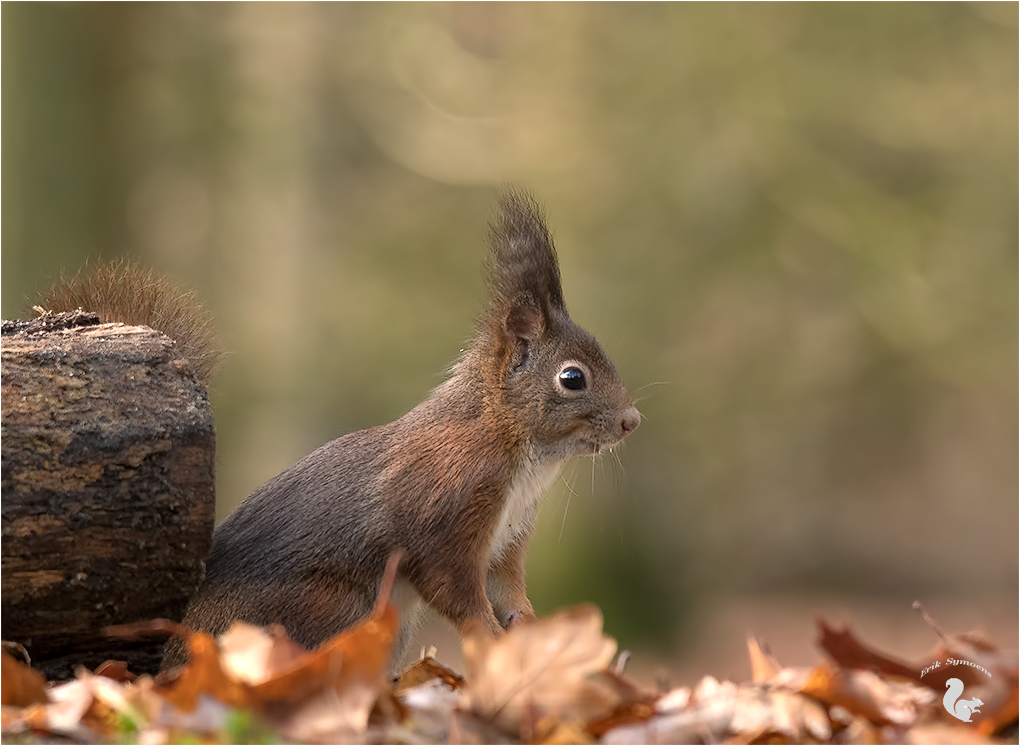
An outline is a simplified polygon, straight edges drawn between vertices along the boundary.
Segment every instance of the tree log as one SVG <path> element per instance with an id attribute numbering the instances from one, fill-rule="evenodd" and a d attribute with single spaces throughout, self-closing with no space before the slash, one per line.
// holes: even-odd
<path id="1" fill-rule="evenodd" d="M 214 525 L 214 426 L 207 395 L 170 339 L 147 327 L 101 324 L 94 314 L 80 313 L 52 315 L 26 322 L 3 322 L 0 350 L 2 357 L 2 448 L 2 621 L 4 638 L 25 644 L 36 667 L 52 678 L 71 676 L 76 665 L 92 667 L 107 659 L 125 660 L 133 672 L 157 671 L 163 640 L 124 641 L 105 636 L 104 626 L 162 617 L 179 620 L 202 575 Z"/>

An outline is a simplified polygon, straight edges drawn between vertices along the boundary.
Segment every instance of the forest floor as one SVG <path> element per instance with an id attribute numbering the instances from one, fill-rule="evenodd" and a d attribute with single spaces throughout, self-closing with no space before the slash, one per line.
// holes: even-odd
<path id="1" fill-rule="evenodd" d="M 1018 743 L 1018 652 L 1001 648 L 991 635 L 945 632 L 920 604 L 910 613 L 929 642 L 927 652 L 919 652 L 913 642 L 881 648 L 849 627 L 795 608 L 791 619 L 773 611 L 773 624 L 765 625 L 790 655 L 801 659 L 810 643 L 816 663 L 788 666 L 757 636 L 731 646 L 743 660 L 738 671 L 728 655 L 703 650 L 681 675 L 646 659 L 636 666 L 604 631 L 600 611 L 589 604 L 516 626 L 497 639 L 479 629 L 443 646 L 449 658 L 430 650 L 395 678 L 390 672 L 390 658 L 398 621 L 385 588 L 370 619 L 309 652 L 291 641 L 281 629 L 261 629 L 239 623 L 219 639 L 161 620 L 108 630 L 123 637 L 161 629 L 186 636 L 190 657 L 188 665 L 156 677 L 135 675 L 114 661 L 90 671 L 81 668 L 72 682 L 48 683 L 22 659 L 16 647 L 4 645 L 2 674 L 3 742 L 278 743 Z M 734 623 L 716 628 L 720 639 L 732 638 Z M 738 622 L 751 612 L 730 609 L 730 618 Z M 876 636 L 884 642 L 894 638 L 887 627 Z M 711 655 L 722 661 L 713 670 Z"/>

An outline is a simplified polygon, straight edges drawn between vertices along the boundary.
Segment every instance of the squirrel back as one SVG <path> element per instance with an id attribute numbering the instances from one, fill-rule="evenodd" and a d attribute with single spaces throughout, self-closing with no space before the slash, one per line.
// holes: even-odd
<path id="1" fill-rule="evenodd" d="M 164 334 L 175 341 L 181 354 L 190 362 L 194 376 L 206 386 L 219 364 L 222 354 L 216 347 L 211 316 L 193 292 L 185 292 L 163 275 L 129 262 L 119 261 L 114 263 L 86 266 L 71 278 L 62 278 L 47 290 L 38 304 L 44 309 L 55 313 L 70 312 L 80 309 L 96 313 L 104 323 L 122 323 L 130 325 L 147 326 Z"/>

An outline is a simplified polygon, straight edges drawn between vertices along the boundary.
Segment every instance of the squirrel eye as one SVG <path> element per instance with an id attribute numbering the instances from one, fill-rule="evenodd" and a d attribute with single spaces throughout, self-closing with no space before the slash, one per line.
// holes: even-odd
<path id="1" fill-rule="evenodd" d="M 586 386 L 586 380 L 583 371 L 576 367 L 568 367 L 559 373 L 558 378 L 561 386 L 567 390 L 576 391 L 583 390 Z"/>

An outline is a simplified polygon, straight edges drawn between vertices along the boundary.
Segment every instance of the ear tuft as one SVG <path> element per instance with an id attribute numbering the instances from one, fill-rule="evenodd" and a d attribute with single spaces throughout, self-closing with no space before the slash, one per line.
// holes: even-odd
<path id="1" fill-rule="evenodd" d="M 492 305 L 504 315 L 513 306 L 528 305 L 540 310 L 546 318 L 555 310 L 565 311 L 557 256 L 541 210 L 534 198 L 522 190 L 507 187 L 499 198 L 497 214 L 489 227 L 490 254 L 487 269 Z"/>

